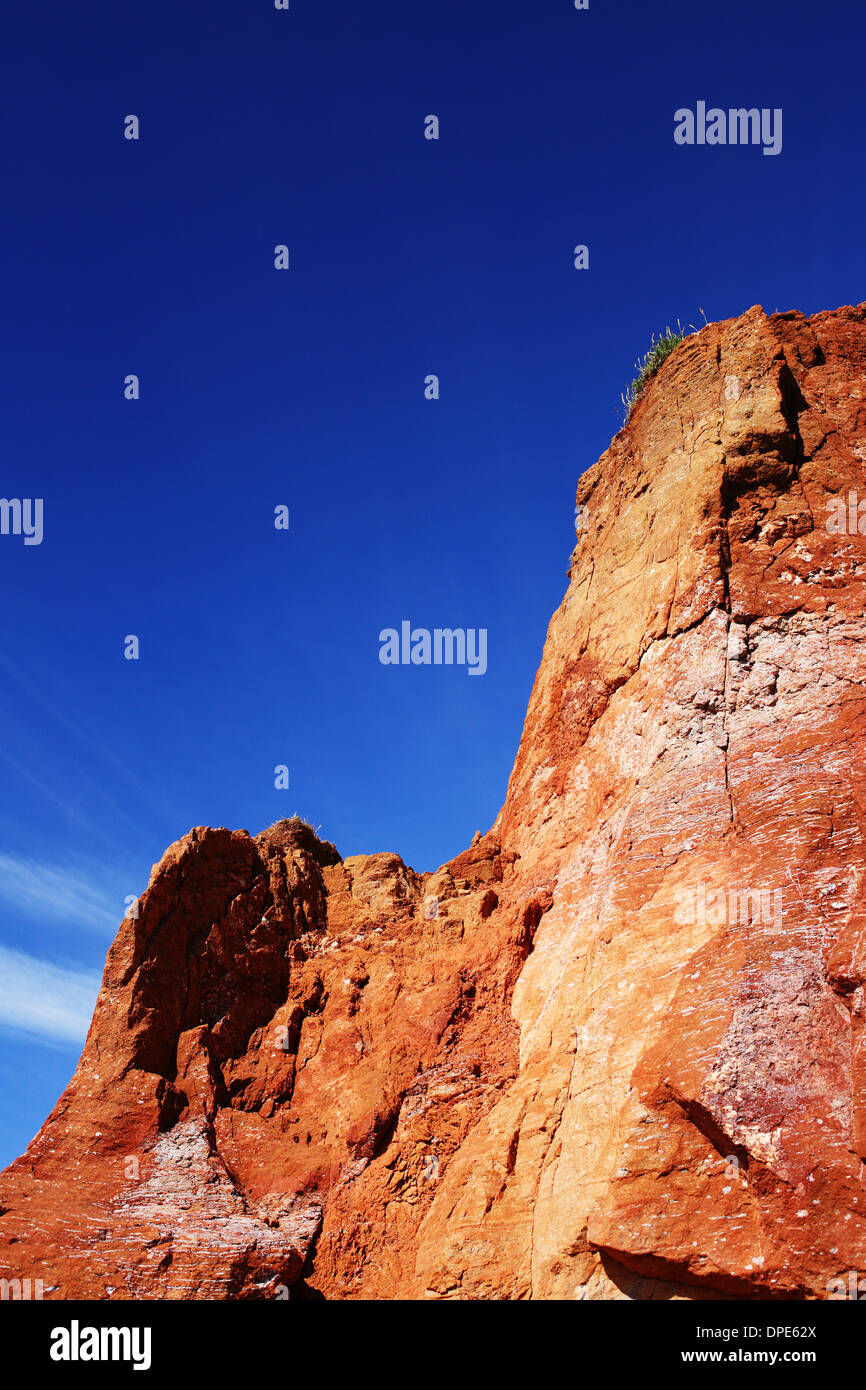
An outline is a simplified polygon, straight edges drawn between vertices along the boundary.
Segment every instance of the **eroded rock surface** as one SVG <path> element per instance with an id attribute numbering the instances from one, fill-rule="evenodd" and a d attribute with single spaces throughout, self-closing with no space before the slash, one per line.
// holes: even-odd
<path id="1" fill-rule="evenodd" d="M 168 850 L 112 947 L 88 1040 L 74 1078 L 29 1149 L 0 1179 L 0 1275 L 43 1279 L 46 1298 L 557 1298 L 748 1297 L 826 1298 L 851 1269 L 866 1273 L 866 1058 L 863 1051 L 866 696 L 863 653 L 866 547 L 849 494 L 866 498 L 866 305 L 807 317 L 754 310 L 689 337 L 663 365 L 604 457 L 584 474 L 577 493 L 588 522 L 572 557 L 568 591 L 550 626 L 504 808 L 490 832 L 434 875 L 417 875 L 393 853 L 345 859 L 299 822 L 283 822 L 260 835 L 198 828 Z M 827 528 L 829 498 L 842 498 L 853 528 Z"/>

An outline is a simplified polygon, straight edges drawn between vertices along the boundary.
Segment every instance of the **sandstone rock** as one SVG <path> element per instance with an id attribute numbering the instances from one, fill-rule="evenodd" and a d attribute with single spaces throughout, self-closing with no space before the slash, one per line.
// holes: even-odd
<path id="1" fill-rule="evenodd" d="M 690 336 L 663 365 L 603 458 L 582 477 L 577 495 L 587 521 L 572 558 L 568 591 L 550 626 L 505 804 L 492 830 L 435 875 L 417 875 L 393 853 L 344 859 L 299 822 L 283 822 L 262 834 L 194 829 L 156 865 L 137 920 L 125 919 L 110 953 L 86 1047 L 71 1083 L 26 1153 L 0 1178 L 0 1276 L 43 1278 L 47 1297 L 134 1298 L 826 1298 L 835 1280 L 866 1269 L 866 1060 L 864 1056 L 864 619 L 866 536 L 827 532 L 827 497 L 866 493 L 866 305 L 817 315 L 748 313 Z"/>

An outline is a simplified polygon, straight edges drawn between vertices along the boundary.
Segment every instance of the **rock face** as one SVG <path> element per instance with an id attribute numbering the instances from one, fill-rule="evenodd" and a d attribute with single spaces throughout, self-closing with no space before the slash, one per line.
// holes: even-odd
<path id="1" fill-rule="evenodd" d="M 168 850 L 113 946 L 79 1069 L 34 1142 L 0 1179 L 0 1275 L 43 1279 L 45 1298 L 828 1298 L 851 1270 L 866 1272 L 865 836 L 866 798 L 866 546 L 849 493 L 866 496 L 866 305 L 813 316 L 752 311 L 689 337 L 661 367 L 604 457 L 584 474 L 577 493 L 587 522 L 572 558 L 569 589 L 550 626 L 505 804 L 492 830 L 435 875 L 416 875 L 394 853 L 344 859 L 297 820 L 260 834 L 198 828 Z"/>

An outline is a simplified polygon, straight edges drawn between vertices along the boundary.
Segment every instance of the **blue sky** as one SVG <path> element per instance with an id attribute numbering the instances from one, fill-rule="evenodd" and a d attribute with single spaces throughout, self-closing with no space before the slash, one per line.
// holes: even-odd
<path id="1" fill-rule="evenodd" d="M 394 849 L 419 870 L 436 868 L 493 821 L 502 801 L 548 619 L 564 592 L 577 479 L 619 429 L 619 395 L 652 334 L 672 322 L 731 317 L 753 304 L 812 312 L 865 298 L 862 61 L 866 24 L 860 4 L 731 0 L 725 6 L 598 0 L 577 12 L 570 0 L 368 0 L 293 0 L 287 13 L 265 0 L 152 0 L 146 7 L 92 2 L 13 7 L 4 18 L 0 154 L 3 183 L 3 497 L 45 499 L 42 545 L 0 535 L 2 740 L 0 759 L 0 1163 L 20 1153 L 56 1099 L 77 1061 L 107 947 L 125 909 L 168 844 L 198 823 L 260 830 L 284 814 L 302 813 L 346 854 Z M 475 680 L 461 667 L 380 665 L 378 633 L 407 619 L 415 626 L 487 629 L 488 671 Z M 674 110 L 707 104 L 783 109 L 783 151 L 675 145 Z M 273 529 L 274 506 L 290 507 L 289 531 Z M 127 114 L 140 116 L 140 140 L 122 138 Z M 123 399 L 128 373 L 140 376 L 141 399 Z M 275 245 L 289 245 L 290 270 L 274 269 Z M 574 270 L 574 245 L 589 246 L 589 270 Z M 140 637 L 140 660 L 123 659 L 126 635 Z M 440 376 L 440 400 L 423 398 L 428 374 Z M 424 140 L 427 115 L 440 117 L 440 140 Z M 289 767 L 290 789 L 274 789 L 276 765 Z"/>

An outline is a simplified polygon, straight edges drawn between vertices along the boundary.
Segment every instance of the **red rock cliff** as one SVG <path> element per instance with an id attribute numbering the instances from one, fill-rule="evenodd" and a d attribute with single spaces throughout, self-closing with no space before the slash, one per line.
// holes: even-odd
<path id="1" fill-rule="evenodd" d="M 866 305 L 817 315 L 749 313 L 689 337 L 663 365 L 604 457 L 581 478 L 578 496 L 588 522 L 572 558 L 569 590 L 551 623 L 505 805 L 490 833 L 434 875 L 416 875 L 394 853 L 344 859 L 300 822 L 283 822 L 262 834 L 194 829 L 156 865 L 136 919 L 126 918 L 111 949 L 86 1047 L 71 1083 L 27 1151 L 0 1179 L 0 1276 L 43 1278 L 46 1298 L 424 1298 L 819 1297 L 866 1264 L 866 1058 L 863 1050 L 866 694 L 863 652 L 866 549 L 848 494 L 866 495 Z"/>

